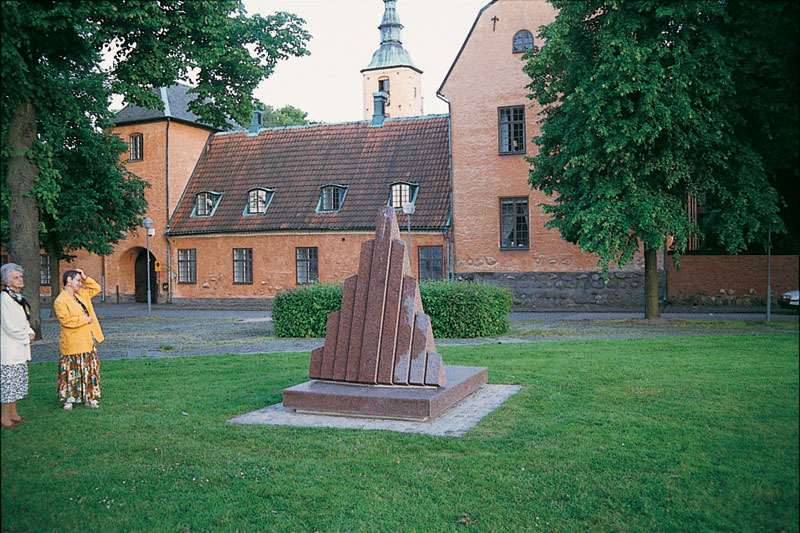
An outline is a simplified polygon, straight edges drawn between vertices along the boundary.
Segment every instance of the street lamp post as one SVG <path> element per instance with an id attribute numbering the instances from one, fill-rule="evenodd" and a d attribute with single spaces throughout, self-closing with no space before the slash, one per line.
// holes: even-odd
<path id="1" fill-rule="evenodd" d="M 415 205 L 410 202 L 405 202 L 402 206 L 403 213 L 407 215 L 408 226 L 408 240 L 407 244 L 408 248 L 409 260 L 410 264 L 412 261 L 411 234 L 411 216 L 415 211 Z"/>
<path id="2" fill-rule="evenodd" d="M 766 321 L 770 323 L 771 317 L 771 226 L 768 230 L 767 261 L 767 281 L 766 294 L 767 298 L 766 307 Z"/>
<path id="3" fill-rule="evenodd" d="M 146 268 L 147 272 L 147 300 L 148 314 L 151 314 L 151 290 L 150 267 L 150 262 L 149 239 L 151 235 L 154 236 L 155 232 L 152 219 L 148 217 L 145 217 L 142 222 L 142 226 L 146 229 L 146 244 L 147 264 Z"/>

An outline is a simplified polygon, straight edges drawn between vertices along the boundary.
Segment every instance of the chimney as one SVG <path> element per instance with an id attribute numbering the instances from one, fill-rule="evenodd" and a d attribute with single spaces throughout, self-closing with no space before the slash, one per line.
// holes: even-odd
<path id="1" fill-rule="evenodd" d="M 385 107 L 388 100 L 388 94 L 384 92 L 373 93 L 374 103 L 374 113 L 371 125 L 373 127 L 381 127 L 386 119 L 385 111 Z"/>
<path id="2" fill-rule="evenodd" d="M 253 114 L 252 121 L 248 128 L 248 135 L 257 135 L 263 124 L 263 111 L 261 110 L 254 109 Z"/>

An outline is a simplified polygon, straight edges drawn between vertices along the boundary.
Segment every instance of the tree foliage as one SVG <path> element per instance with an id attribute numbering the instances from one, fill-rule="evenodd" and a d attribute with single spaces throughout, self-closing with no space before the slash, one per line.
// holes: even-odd
<path id="1" fill-rule="evenodd" d="M 750 66 L 741 55 L 741 29 L 748 21 L 732 18 L 743 0 L 678 2 L 659 0 L 550 0 L 559 11 L 554 22 L 542 30 L 542 45 L 528 54 L 525 70 L 531 77 L 530 93 L 542 106 L 542 134 L 534 139 L 540 150 L 531 160 L 530 184 L 554 198 L 544 209 L 550 216 L 549 227 L 557 228 L 565 239 L 600 256 L 600 266 L 607 270 L 609 263 L 627 264 L 643 244 L 646 251 L 659 250 L 670 235 L 677 255 L 686 251 L 688 239 L 699 231 L 686 209 L 687 198 L 704 193 L 712 195 L 717 203 L 715 233 L 730 254 L 742 251 L 752 242 L 765 237 L 767 228 L 780 231 L 782 223 L 778 215 L 779 197 L 771 182 L 766 156 L 749 129 L 748 102 L 737 95 Z"/>
<path id="2" fill-rule="evenodd" d="M 194 85 L 190 92 L 198 96 L 188 106 L 207 123 L 226 130 L 231 120 L 248 125 L 253 104 L 252 92 L 260 81 L 270 75 L 279 60 L 308 53 L 304 47 L 309 36 L 296 16 L 281 12 L 265 17 L 247 15 L 240 0 L 193 1 L 189 0 L 150 0 L 121 2 L 117 0 L 40 0 L 35 2 L 2 0 L 2 65 L 3 87 L 2 124 L 3 149 L 2 174 L 4 223 L 2 237 L 14 260 L 31 272 L 38 272 L 39 232 L 48 248 L 62 255 L 80 246 L 98 253 L 109 253 L 123 230 L 137 226 L 144 211 L 143 183 L 118 164 L 124 146 L 110 135 L 110 95 L 122 94 L 127 103 L 161 110 L 164 104 L 152 89 L 182 81 Z M 28 275 L 27 299 L 38 304 L 38 277 Z M 15 231 L 14 218 L 29 217 L 34 223 Z M 33 138 L 22 133 L 35 129 Z"/>
<path id="3" fill-rule="evenodd" d="M 272 127 L 287 126 L 309 124 L 311 122 L 307 119 L 308 113 L 290 105 L 277 109 L 267 104 L 264 108 L 263 126 L 268 127 Z"/>

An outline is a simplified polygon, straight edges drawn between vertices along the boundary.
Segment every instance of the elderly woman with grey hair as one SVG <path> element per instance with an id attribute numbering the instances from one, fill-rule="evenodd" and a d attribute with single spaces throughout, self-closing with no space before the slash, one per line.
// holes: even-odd
<path id="1" fill-rule="evenodd" d="M 30 342 L 34 340 L 34 332 L 30 325 L 30 307 L 24 297 L 19 292 L 24 286 L 24 272 L 22 267 L 14 263 L 9 263 L 0 267 L 0 280 L 5 287 L 0 295 L 0 305 L 2 329 L 0 337 L 0 393 L 2 405 L 2 428 L 16 428 L 20 423 L 30 421 L 17 413 L 16 402 L 28 394 L 28 372 L 27 363 L 31 358 Z"/>

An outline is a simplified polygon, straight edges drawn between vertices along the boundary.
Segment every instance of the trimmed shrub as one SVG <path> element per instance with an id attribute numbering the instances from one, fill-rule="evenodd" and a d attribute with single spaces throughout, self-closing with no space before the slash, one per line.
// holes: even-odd
<path id="1" fill-rule="evenodd" d="M 280 293 L 275 297 L 272 313 L 275 334 L 280 337 L 310 337 L 317 338 L 325 336 L 327 317 L 329 313 L 341 308 L 343 284 L 314 284 Z"/>
<path id="2" fill-rule="evenodd" d="M 512 295 L 508 289 L 487 284 L 456 281 L 447 282 L 427 282 L 420 284 L 420 289 L 424 310 L 429 315 L 435 337 L 446 338 L 468 338 L 498 335 L 506 332 L 509 328 L 508 316 L 511 310 Z"/>
<path id="3" fill-rule="evenodd" d="M 511 291 L 488 284 L 449 281 L 451 282 L 425 282 L 420 284 L 420 291 L 425 312 L 429 315 L 435 338 L 471 338 L 498 335 L 508 331 L 509 325 L 508 318 L 511 308 Z M 272 313 L 275 334 L 280 337 L 307 337 L 320 338 L 325 336 L 327 315 L 341 308 L 343 284 L 315 284 L 280 293 L 275 298 Z"/>

